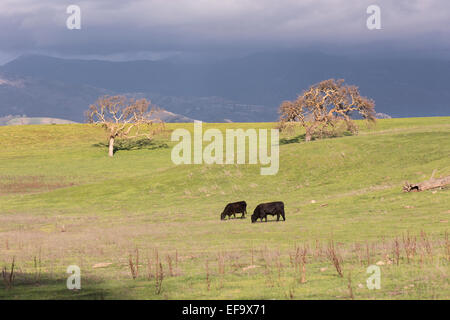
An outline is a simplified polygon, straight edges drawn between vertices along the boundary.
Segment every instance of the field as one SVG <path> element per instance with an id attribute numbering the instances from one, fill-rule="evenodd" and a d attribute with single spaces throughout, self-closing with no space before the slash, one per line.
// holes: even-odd
<path id="1" fill-rule="evenodd" d="M 0 267 L 4 268 L 0 299 L 450 299 L 449 267 L 450 243 L 448 237 L 450 210 L 450 188 L 414 193 L 402 193 L 404 181 L 418 182 L 428 179 L 436 169 L 436 176 L 450 175 L 450 117 L 379 120 L 375 128 L 367 128 L 361 123 L 361 134 L 303 143 L 299 132 L 281 138 L 280 145 L 280 169 L 276 176 L 259 175 L 260 165 L 174 165 L 171 160 L 170 131 L 176 128 L 192 129 L 192 124 L 169 124 L 166 131 L 147 146 L 118 150 L 112 159 L 107 156 L 103 129 L 81 124 L 0 127 Z M 286 211 L 286 222 L 250 223 L 250 215 L 257 203 L 284 200 Z M 220 220 L 219 216 L 227 202 L 247 200 L 249 215 L 246 219 Z M 68 290 L 66 268 L 75 264 L 81 268 L 81 290 Z M 379 265 L 381 273 L 381 289 L 368 290 L 366 284 L 368 265 Z M 274 128 L 274 123 L 204 124 L 204 128 Z M 14 279 L 8 277 L 14 260 Z"/>

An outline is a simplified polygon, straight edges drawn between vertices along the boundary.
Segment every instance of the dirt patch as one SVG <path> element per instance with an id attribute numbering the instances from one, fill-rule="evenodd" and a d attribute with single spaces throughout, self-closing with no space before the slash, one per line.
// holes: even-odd
<path id="1" fill-rule="evenodd" d="M 44 192 L 66 187 L 74 186 L 76 183 L 65 181 L 59 177 L 58 181 L 50 181 L 45 179 L 44 176 L 0 176 L 0 195 L 17 194 L 23 194 Z"/>

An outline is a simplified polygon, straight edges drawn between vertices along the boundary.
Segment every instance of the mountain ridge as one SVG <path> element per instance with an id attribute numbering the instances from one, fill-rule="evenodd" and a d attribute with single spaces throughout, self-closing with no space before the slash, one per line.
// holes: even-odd
<path id="1" fill-rule="evenodd" d="M 223 122 L 227 119 L 236 122 L 276 121 L 278 105 L 285 100 L 291 100 L 311 85 L 325 79 L 342 77 L 349 84 L 358 85 L 362 95 L 376 100 L 376 111 L 396 117 L 442 116 L 450 115 L 450 64 L 448 60 L 416 59 L 392 59 L 368 57 L 351 58 L 320 53 L 287 51 L 257 53 L 242 57 L 212 62 L 198 63 L 173 62 L 168 60 L 107 61 L 99 60 L 65 59 L 39 55 L 25 55 L 0 66 L 0 76 L 25 82 L 29 87 L 12 89 L 6 85 L 0 83 L 0 96 L 10 103 L 0 102 L 0 114 L 22 114 L 70 119 L 76 121 L 81 121 L 83 111 L 101 94 L 124 94 L 149 98 L 161 108 L 188 118 L 211 122 Z M 51 100 L 66 101 L 57 107 Z M 20 101 L 29 96 L 25 106 Z M 34 93 L 27 92 L 31 84 Z"/>

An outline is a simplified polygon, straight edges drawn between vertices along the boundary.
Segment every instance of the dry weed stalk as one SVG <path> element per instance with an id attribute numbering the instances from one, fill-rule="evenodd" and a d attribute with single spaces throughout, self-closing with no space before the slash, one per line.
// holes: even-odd
<path id="1" fill-rule="evenodd" d="M 289 288 L 288 295 L 289 299 L 292 300 L 294 299 L 294 292 L 293 288 Z"/>
<path id="2" fill-rule="evenodd" d="M 39 254 L 38 259 L 35 255 L 34 260 L 35 276 L 35 280 L 38 285 L 40 283 L 41 275 L 41 247 L 39 250 Z"/>
<path id="3" fill-rule="evenodd" d="M 218 256 L 218 272 L 220 276 L 220 288 L 224 287 L 223 286 L 223 277 L 225 273 L 225 257 L 224 253 L 220 253 L 219 251 Z"/>
<path id="4" fill-rule="evenodd" d="M 158 296 L 161 293 L 162 289 L 162 285 L 164 277 L 164 275 L 163 268 L 161 263 L 160 262 L 157 266 L 155 274 L 155 292 Z"/>
<path id="5" fill-rule="evenodd" d="M 382 244 L 383 242 L 383 247 L 384 255 L 385 257 L 389 257 L 390 252 L 390 248 L 388 240 L 387 242 L 385 238 L 383 235 L 383 240 Z"/>
<path id="6" fill-rule="evenodd" d="M 140 249 L 136 248 L 136 277 L 140 276 L 139 275 L 139 250 Z"/>
<path id="7" fill-rule="evenodd" d="M 361 245 L 359 243 L 355 243 L 354 245 L 354 249 L 358 258 L 358 260 L 361 266 L 363 266 L 363 260 L 361 250 Z"/>
<path id="8" fill-rule="evenodd" d="M 251 251 L 251 264 L 253 267 L 254 263 L 254 251 L 253 246 L 252 244 Z"/>
<path id="9" fill-rule="evenodd" d="M 445 249 L 447 260 L 448 261 L 450 261 L 450 244 L 448 232 L 446 230 L 445 235 Z"/>
<path id="10" fill-rule="evenodd" d="M 307 245 L 305 244 L 302 248 L 300 247 L 296 247 L 296 250 L 294 258 L 294 268 L 296 272 L 296 273 L 300 274 L 299 280 L 298 281 L 303 284 L 307 282 L 306 277 L 306 271 L 307 255 L 309 250 Z"/>
<path id="11" fill-rule="evenodd" d="M 425 259 L 424 258 L 424 251 L 422 250 L 420 250 L 420 264 L 422 267 Z"/>
<path id="12" fill-rule="evenodd" d="M 353 300 L 354 300 L 354 296 L 352 286 L 351 275 L 351 271 L 349 271 L 348 276 L 348 287 L 347 285 L 349 292 L 349 298 Z"/>
<path id="13" fill-rule="evenodd" d="M 367 266 L 370 266 L 371 264 L 371 259 L 370 261 L 371 256 L 370 253 L 370 249 L 368 241 L 366 241 L 366 252 Z"/>
<path id="14" fill-rule="evenodd" d="M 205 278 L 207 286 L 207 291 L 210 291 L 210 285 L 209 270 L 208 261 L 207 259 L 205 263 L 206 273 L 206 278 Z"/>
<path id="15" fill-rule="evenodd" d="M 431 260 L 432 260 L 433 256 L 433 251 L 432 244 L 429 239 L 427 234 L 422 229 L 421 234 L 421 236 L 422 244 Z"/>
<path id="16" fill-rule="evenodd" d="M 6 289 L 10 289 L 13 287 L 15 278 L 15 257 L 13 257 L 10 271 L 8 272 L 6 267 L 4 267 L 2 271 L 2 275 Z"/>
<path id="17" fill-rule="evenodd" d="M 137 275 L 136 272 L 136 267 L 133 262 L 132 256 L 130 253 L 129 258 L 129 266 L 131 274 L 133 279 L 136 279 Z"/>
<path id="18" fill-rule="evenodd" d="M 225 273 L 225 259 L 224 254 L 219 252 L 218 255 L 218 272 L 220 275 L 224 275 Z"/>
<path id="19" fill-rule="evenodd" d="M 281 274 L 283 269 L 283 265 L 280 258 L 280 252 L 277 252 L 276 255 L 276 263 L 275 261 L 277 268 L 278 274 L 278 278 L 279 284 L 281 281 Z"/>
<path id="20" fill-rule="evenodd" d="M 393 254 L 396 261 L 397 266 L 399 265 L 400 253 L 400 244 L 398 239 L 397 236 L 394 240 L 394 250 Z"/>
<path id="21" fill-rule="evenodd" d="M 314 256 L 318 258 L 323 256 L 322 244 L 316 239 L 315 242 L 315 251 Z"/>
<path id="22" fill-rule="evenodd" d="M 337 272 L 340 277 L 343 277 L 343 273 L 341 263 L 342 259 L 339 256 L 335 247 L 334 242 L 333 240 L 330 240 L 327 250 L 327 255 L 330 260 L 334 266 Z"/>
<path id="23" fill-rule="evenodd" d="M 153 278 L 152 271 L 152 267 L 150 258 L 147 257 L 147 279 L 151 280 L 149 279 Z"/>
<path id="24" fill-rule="evenodd" d="M 274 283 L 272 277 L 272 272 L 271 267 L 272 267 L 270 258 L 267 253 L 267 248 L 266 246 L 264 250 L 262 253 L 263 258 L 265 262 L 264 267 L 264 272 L 266 276 L 267 284 L 268 282 L 269 287 L 273 287 L 274 285 Z"/>
<path id="25" fill-rule="evenodd" d="M 169 274 L 172 278 L 174 276 L 172 264 L 172 259 L 170 255 L 171 254 L 167 254 L 167 258 L 166 256 L 168 266 L 169 268 Z"/>
<path id="26" fill-rule="evenodd" d="M 409 264 L 410 263 L 410 259 L 414 257 L 416 252 L 416 237 L 411 237 L 408 231 L 405 237 L 405 235 L 402 236 L 403 244 L 407 259 L 407 263 Z"/>
<path id="27" fill-rule="evenodd" d="M 133 279 L 135 279 L 138 277 L 139 273 L 139 251 L 137 247 L 136 250 L 136 259 L 134 263 L 132 254 L 129 255 L 129 266 L 131 274 Z"/>
<path id="28" fill-rule="evenodd" d="M 158 266 L 159 262 L 159 256 L 158 249 L 154 249 L 154 253 L 156 266 Z"/>

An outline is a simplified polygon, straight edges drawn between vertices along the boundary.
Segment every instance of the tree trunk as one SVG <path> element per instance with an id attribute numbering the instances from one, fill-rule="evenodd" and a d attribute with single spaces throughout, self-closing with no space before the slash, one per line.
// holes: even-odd
<path id="1" fill-rule="evenodd" d="M 404 192 L 421 191 L 437 188 L 446 186 L 446 185 L 450 184 L 450 176 L 447 176 L 442 178 L 436 179 L 432 178 L 429 180 L 416 184 L 410 184 L 406 182 L 406 183 L 403 188 Z"/>
<path id="2" fill-rule="evenodd" d="M 307 142 L 311 141 L 312 137 L 313 129 L 312 127 L 307 128 L 306 126 L 305 129 L 305 142 Z"/>
<path id="3" fill-rule="evenodd" d="M 114 153 L 114 139 L 115 141 L 114 137 L 110 137 L 109 144 L 109 151 L 108 155 L 111 157 L 113 157 Z"/>
<path id="4" fill-rule="evenodd" d="M 303 126 L 305 127 L 305 142 L 308 142 L 312 140 L 312 137 L 314 133 L 317 126 L 315 125 L 317 124 L 313 124 L 308 127 L 307 125 Z"/>
<path id="5" fill-rule="evenodd" d="M 305 136 L 305 142 L 307 142 L 311 141 L 311 137 L 312 138 L 310 133 L 307 132 Z"/>

